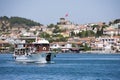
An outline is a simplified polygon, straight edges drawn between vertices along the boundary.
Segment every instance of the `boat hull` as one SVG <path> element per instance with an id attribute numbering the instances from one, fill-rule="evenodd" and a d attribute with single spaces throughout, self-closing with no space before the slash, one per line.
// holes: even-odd
<path id="1" fill-rule="evenodd" d="M 42 63 L 46 63 L 51 62 L 53 58 L 55 55 L 52 53 L 43 53 L 45 52 L 41 53 L 34 54 L 26 55 L 15 55 L 14 58 L 15 56 L 15 61 L 22 62 L 33 62 Z"/>

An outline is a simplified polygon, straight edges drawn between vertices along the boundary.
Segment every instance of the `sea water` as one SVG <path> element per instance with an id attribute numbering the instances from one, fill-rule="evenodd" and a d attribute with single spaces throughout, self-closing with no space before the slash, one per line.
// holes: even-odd
<path id="1" fill-rule="evenodd" d="M 57 54 L 55 58 L 53 59 L 54 63 L 41 64 L 39 63 L 24 63 L 15 62 L 13 58 L 12 59 L 12 54 L 0 54 L 0 80 L 120 80 L 120 54 L 73 54 L 68 53 L 66 54 Z"/>

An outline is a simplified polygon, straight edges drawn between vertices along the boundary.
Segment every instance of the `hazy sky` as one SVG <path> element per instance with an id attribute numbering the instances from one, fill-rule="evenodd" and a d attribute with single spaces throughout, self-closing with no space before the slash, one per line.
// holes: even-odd
<path id="1" fill-rule="evenodd" d="M 55 23 L 54 24 L 58 22 L 60 17 L 65 17 L 65 13 L 66 15 L 68 12 L 68 17 L 66 17 L 66 18 L 75 23 L 80 24 L 95 22 L 103 21 L 106 22 L 116 19 L 120 18 L 120 0 L 0 0 L 0 16 L 9 16 L 9 17 L 13 16 L 17 16 L 26 18 L 31 19 L 35 21 L 39 22 L 46 25 L 51 23 Z"/>

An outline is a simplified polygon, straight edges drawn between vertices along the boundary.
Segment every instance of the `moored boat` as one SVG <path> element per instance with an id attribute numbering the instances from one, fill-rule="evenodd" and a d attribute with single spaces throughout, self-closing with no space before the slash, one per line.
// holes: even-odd
<path id="1" fill-rule="evenodd" d="M 55 54 L 50 52 L 49 47 L 49 41 L 44 39 L 38 39 L 40 40 L 36 40 L 35 42 L 30 43 L 26 43 L 25 40 L 19 43 L 16 43 L 15 46 L 14 54 L 13 55 L 16 61 L 23 62 L 33 62 L 46 63 L 51 62 Z"/>

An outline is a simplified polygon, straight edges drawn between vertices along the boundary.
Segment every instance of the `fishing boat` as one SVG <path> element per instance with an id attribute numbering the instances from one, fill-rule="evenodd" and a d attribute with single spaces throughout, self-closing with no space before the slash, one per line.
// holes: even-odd
<path id="1" fill-rule="evenodd" d="M 55 54 L 50 52 L 49 47 L 50 49 L 49 45 L 49 41 L 44 39 L 40 39 L 38 40 L 37 40 L 31 43 L 26 43 L 25 40 L 21 41 L 20 43 L 16 43 L 15 46 L 14 54 L 13 54 L 15 61 L 24 62 L 33 62 L 46 63 L 51 62 L 53 58 L 55 55 Z"/>

